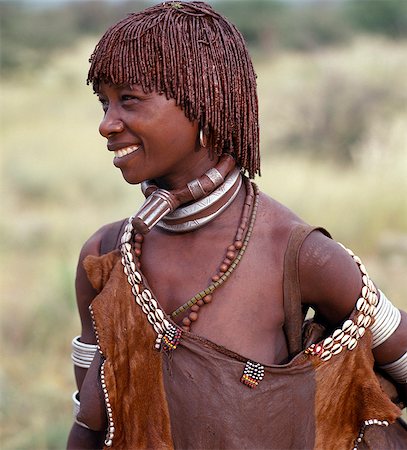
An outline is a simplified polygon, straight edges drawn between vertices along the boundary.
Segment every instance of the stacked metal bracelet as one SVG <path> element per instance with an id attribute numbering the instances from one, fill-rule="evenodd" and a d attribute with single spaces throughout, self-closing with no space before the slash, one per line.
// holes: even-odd
<path id="1" fill-rule="evenodd" d="M 392 363 L 381 366 L 381 368 L 385 371 L 397 382 L 402 384 L 407 382 L 407 351 L 398 359 Z"/>
<path id="2" fill-rule="evenodd" d="M 380 295 L 375 316 L 375 321 L 371 328 L 372 335 L 373 337 L 372 348 L 376 348 L 388 339 L 398 327 L 401 321 L 401 312 L 395 307 L 392 304 L 387 298 L 384 293 L 379 290 Z"/>
<path id="3" fill-rule="evenodd" d="M 74 364 L 75 365 L 82 368 L 89 368 L 94 357 L 95 353 L 97 350 L 97 345 L 91 344 L 87 344 L 80 341 L 80 336 L 76 336 L 72 341 L 72 352 L 71 357 Z"/>
<path id="4" fill-rule="evenodd" d="M 80 341 L 80 336 L 76 336 L 72 341 L 72 352 L 71 356 L 73 363 L 75 366 L 87 369 L 89 368 L 94 358 L 95 353 L 97 350 L 97 345 L 91 344 L 87 344 Z M 75 391 L 72 396 L 73 406 L 73 416 L 75 423 L 85 428 L 89 428 L 87 425 L 77 419 L 78 414 L 80 409 L 79 392 Z"/>
<path id="5" fill-rule="evenodd" d="M 344 248 L 357 264 L 362 275 L 362 280 L 363 286 L 361 291 L 361 295 L 356 304 L 357 313 L 353 320 L 349 319 L 344 322 L 341 328 L 336 329 L 330 336 L 320 343 L 312 345 L 306 349 L 305 353 L 321 358 L 324 361 L 328 361 L 332 356 L 340 353 L 345 348 L 352 350 L 356 347 L 360 338 L 364 335 L 366 330 L 371 324 L 376 312 L 378 301 L 377 289 L 369 277 L 366 269 L 359 257 L 355 255 L 352 251 L 339 244 Z"/>
<path id="6" fill-rule="evenodd" d="M 73 418 L 76 424 L 77 424 L 84 428 L 89 429 L 89 428 L 86 424 L 82 422 L 77 419 L 77 416 L 80 410 L 80 402 L 78 396 L 79 398 L 79 391 L 75 391 L 72 396 L 73 406 Z"/>

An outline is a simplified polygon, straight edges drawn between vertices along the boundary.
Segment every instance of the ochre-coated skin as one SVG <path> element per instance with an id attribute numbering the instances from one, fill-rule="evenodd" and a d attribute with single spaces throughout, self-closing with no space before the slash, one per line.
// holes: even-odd
<path id="1" fill-rule="evenodd" d="M 284 318 L 282 282 L 284 254 L 290 232 L 295 225 L 302 222 L 294 213 L 264 194 L 260 194 L 258 213 L 253 233 L 246 252 L 238 268 L 226 283 L 214 293 L 212 304 L 201 307 L 198 320 L 192 325 L 191 331 L 250 359 L 268 364 L 278 364 L 288 358 L 287 347 L 283 328 Z M 160 186 L 168 189 L 181 187 L 215 165 L 216 160 L 211 157 L 207 149 L 199 148 L 198 126 L 187 121 L 181 110 L 163 96 L 153 93 L 141 99 L 135 97 L 138 91 L 105 85 L 102 89 L 105 117 L 100 126 L 100 133 L 107 138 L 110 151 L 141 143 L 142 148 L 127 156 L 125 161 L 115 160 L 127 181 L 134 184 L 153 177 Z M 163 308 L 169 313 L 207 286 L 223 260 L 226 249 L 233 241 L 240 219 L 245 194 L 243 186 L 236 199 L 229 208 L 211 223 L 195 231 L 182 234 L 169 234 L 155 228 L 146 236 L 142 249 L 142 271 Z M 350 314 L 361 291 L 361 277 L 357 265 L 339 245 L 319 232 L 313 232 L 306 240 L 301 250 L 299 265 L 302 302 L 314 306 L 320 319 L 333 326 Z M 79 261 L 76 283 L 78 305 L 82 323 L 81 339 L 88 343 L 96 343 L 88 307 L 96 294 L 87 278 L 81 261 L 89 254 L 98 255 L 102 235 L 107 231 L 105 226 L 93 235 L 84 245 Z M 68 449 L 99 448 L 106 422 L 100 415 L 100 401 L 94 400 L 94 417 L 85 419 L 94 431 L 84 430 L 75 425 L 69 438 Z M 376 362 L 383 364 L 396 360 L 404 352 L 407 345 L 407 318 L 403 313 L 403 322 L 392 337 L 374 351 Z M 77 384 L 81 388 L 86 371 L 76 368 Z M 83 391 L 94 382 L 85 380 Z"/>

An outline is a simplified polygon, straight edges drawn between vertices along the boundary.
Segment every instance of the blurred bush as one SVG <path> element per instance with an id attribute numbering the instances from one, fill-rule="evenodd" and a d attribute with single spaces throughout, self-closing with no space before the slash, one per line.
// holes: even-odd
<path id="1" fill-rule="evenodd" d="M 407 101 L 407 61 L 405 57 L 405 45 L 391 45 L 383 38 L 357 38 L 352 46 L 342 46 L 334 51 L 327 49 L 307 55 L 297 53 L 295 58 L 283 58 L 280 64 L 268 76 L 275 81 L 268 86 L 262 84 L 261 89 L 263 94 L 260 100 L 263 117 L 273 117 L 273 122 L 265 126 L 263 141 L 266 148 L 271 147 L 274 153 L 298 155 L 334 161 L 343 164 L 354 164 L 360 157 L 361 143 L 366 140 L 374 123 L 391 123 L 404 112 Z M 382 152 L 392 153 L 388 144 L 383 143 Z M 379 63 L 377 59 L 379 53 L 386 60 Z M 279 89 L 272 89 L 278 83 Z"/>
<path id="2" fill-rule="evenodd" d="M 407 35 L 407 2 L 404 0 L 353 0 L 343 2 L 344 20 L 349 22 L 355 29 L 370 32 L 383 34 L 395 38 L 405 38 Z"/>

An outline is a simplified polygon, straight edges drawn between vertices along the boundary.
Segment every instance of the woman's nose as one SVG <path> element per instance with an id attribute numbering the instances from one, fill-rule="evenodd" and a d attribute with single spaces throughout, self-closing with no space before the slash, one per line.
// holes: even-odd
<path id="1" fill-rule="evenodd" d="M 117 113 L 114 109 L 109 107 L 106 111 L 104 116 L 99 126 L 99 132 L 103 137 L 108 138 L 111 134 L 120 133 L 124 128 L 123 122 Z"/>

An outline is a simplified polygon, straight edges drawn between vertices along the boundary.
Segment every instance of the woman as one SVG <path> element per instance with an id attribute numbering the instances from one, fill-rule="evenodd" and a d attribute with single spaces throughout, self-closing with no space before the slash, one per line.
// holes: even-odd
<path id="1" fill-rule="evenodd" d="M 373 370 L 373 357 L 406 392 L 407 319 L 377 290 L 359 259 L 329 238 L 328 232 L 308 226 L 292 212 L 260 192 L 248 179 L 259 173 L 257 96 L 254 71 L 243 40 L 237 29 L 203 2 L 166 2 L 125 18 L 107 31 L 93 52 L 88 79 L 103 106 L 104 116 L 99 129 L 114 157 L 113 162 L 128 183 L 141 185 L 147 200 L 135 217 L 103 227 L 84 244 L 79 261 L 76 286 L 82 326 L 81 336 L 73 340 L 73 356 L 79 392 L 75 397 L 75 421 L 67 448 L 225 448 L 365 448 L 373 442 L 381 448 L 400 448 L 407 432 L 395 421 L 400 411 L 382 391 Z M 301 341 L 302 307 L 313 307 L 319 320 L 306 328 L 305 344 Z"/>

